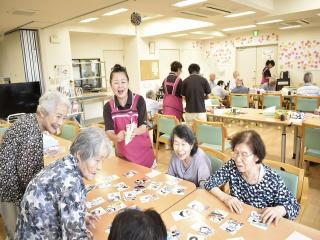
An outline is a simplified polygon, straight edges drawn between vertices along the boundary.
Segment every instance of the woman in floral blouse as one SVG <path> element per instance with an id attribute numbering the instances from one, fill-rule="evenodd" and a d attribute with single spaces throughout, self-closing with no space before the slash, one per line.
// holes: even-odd
<path id="1" fill-rule="evenodd" d="M 55 134 L 62 124 L 70 107 L 68 98 L 56 91 L 46 93 L 40 98 L 36 113 L 30 114 L 26 114 L 21 117 L 5 132 L 0 148 L 0 213 L 5 224 L 7 234 L 9 239 L 13 239 L 16 225 L 16 219 L 19 211 L 18 207 L 28 184 L 33 177 L 44 167 L 43 158 L 43 132 L 47 131 L 52 134 Z"/>
<path id="2" fill-rule="evenodd" d="M 41 171 L 29 184 L 24 195 L 21 205 L 21 210 L 17 222 L 16 239 L 52 239 L 56 240 L 63 239 L 91 239 L 91 235 L 88 229 L 94 223 L 95 217 L 86 214 L 85 202 L 87 193 L 82 177 L 88 180 L 92 180 L 101 168 L 104 159 L 109 156 L 111 149 L 111 145 L 103 130 L 93 128 L 82 131 L 74 141 L 70 148 L 70 154 L 62 159 L 54 162 Z"/>
<path id="3" fill-rule="evenodd" d="M 231 211 L 241 214 L 243 210 L 243 203 L 262 209 L 262 218 L 263 222 L 269 224 L 273 222 L 277 224 L 279 220 L 283 217 L 293 220 L 297 217 L 300 207 L 296 199 L 286 186 L 283 180 L 270 168 L 262 163 L 266 153 L 264 144 L 260 136 L 254 130 L 249 130 L 238 133 L 231 142 L 233 153 L 232 159 L 213 175 L 211 175 L 205 184 L 205 188 L 229 207 Z M 223 192 L 218 188 L 228 182 L 230 186 L 230 195 Z"/>

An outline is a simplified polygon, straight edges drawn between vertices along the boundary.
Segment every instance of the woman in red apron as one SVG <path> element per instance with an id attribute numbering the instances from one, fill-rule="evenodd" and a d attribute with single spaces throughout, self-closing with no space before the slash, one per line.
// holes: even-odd
<path id="1" fill-rule="evenodd" d="M 182 120 L 183 108 L 181 92 L 182 82 L 181 78 L 178 77 L 181 73 L 182 66 L 180 62 L 174 61 L 171 65 L 171 71 L 167 78 L 164 80 L 163 85 L 164 92 L 163 107 L 163 114 L 168 115 L 175 115 L 180 122 Z"/>
<path id="2" fill-rule="evenodd" d="M 262 76 L 261 85 L 265 84 L 269 84 L 269 78 L 271 78 L 271 74 L 270 69 L 275 66 L 275 64 L 274 60 L 267 60 L 266 63 L 266 65 L 262 72 Z"/>
<path id="3" fill-rule="evenodd" d="M 148 167 L 152 167 L 155 157 L 152 145 L 146 125 L 147 115 L 145 100 L 140 96 L 131 92 L 128 88 L 129 84 L 129 78 L 125 68 L 118 64 L 116 64 L 113 68 L 110 75 L 110 81 L 111 87 L 115 95 L 112 99 L 105 104 L 103 112 L 106 132 L 109 138 L 115 142 L 117 156 L 124 158 L 134 163 Z M 131 124 L 135 124 L 136 128 L 129 134 Z M 127 137 L 131 134 L 131 138 Z"/>

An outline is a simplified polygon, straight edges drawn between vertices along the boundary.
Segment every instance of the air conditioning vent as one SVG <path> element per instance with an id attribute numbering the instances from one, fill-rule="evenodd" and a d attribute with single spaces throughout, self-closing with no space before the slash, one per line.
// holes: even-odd
<path id="1" fill-rule="evenodd" d="M 301 19 L 296 22 L 298 22 L 302 24 L 310 24 L 310 22 L 305 19 Z"/>
<path id="2" fill-rule="evenodd" d="M 298 20 L 286 22 L 281 22 L 280 25 L 285 27 L 289 26 L 304 25 L 310 24 L 310 22 L 305 19 L 300 19 Z"/>
<path id="3" fill-rule="evenodd" d="M 27 16 L 31 16 L 38 12 L 38 10 L 34 10 L 20 9 L 14 9 L 16 10 L 12 10 L 11 13 L 11 14 L 16 15 Z"/>
<path id="4" fill-rule="evenodd" d="M 230 10 L 224 9 L 220 7 L 216 6 L 212 4 L 204 4 L 204 6 L 207 10 L 215 12 L 221 14 L 230 14 L 231 12 Z"/>
<path id="5" fill-rule="evenodd" d="M 180 13 L 194 17 L 209 18 L 207 16 L 199 14 L 194 12 L 188 11 L 184 11 L 180 12 Z"/>
<path id="6" fill-rule="evenodd" d="M 195 17 L 209 18 L 217 16 L 225 15 L 226 14 L 231 13 L 231 11 L 221 8 L 211 4 L 205 4 L 200 7 L 196 7 L 196 8 L 183 11 L 180 12 L 180 13 Z"/>

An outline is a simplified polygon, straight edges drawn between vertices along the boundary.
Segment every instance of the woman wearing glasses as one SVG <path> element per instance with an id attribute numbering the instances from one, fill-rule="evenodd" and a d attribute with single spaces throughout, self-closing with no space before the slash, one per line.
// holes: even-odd
<path id="1" fill-rule="evenodd" d="M 293 194 L 289 191 L 281 177 L 275 173 L 272 169 L 262 163 L 266 153 L 264 144 L 259 134 L 252 130 L 248 130 L 239 133 L 232 139 L 231 144 L 233 152 L 232 158 L 219 170 L 215 174 L 210 176 L 205 184 L 205 188 L 224 203 L 233 212 L 241 214 L 243 210 L 243 203 L 251 205 L 254 207 L 262 209 L 262 219 L 263 223 L 269 224 L 273 222 L 277 224 L 282 217 L 292 220 L 296 218 L 300 210 L 300 206 Z M 218 188 L 228 182 L 230 186 L 230 195 L 225 193 Z"/>

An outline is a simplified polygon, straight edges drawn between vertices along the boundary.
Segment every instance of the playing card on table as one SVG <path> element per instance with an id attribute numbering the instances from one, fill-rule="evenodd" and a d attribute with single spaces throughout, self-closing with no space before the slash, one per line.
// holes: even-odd
<path id="1" fill-rule="evenodd" d="M 125 177 L 129 178 L 134 176 L 138 173 L 136 171 L 132 170 L 129 171 L 123 174 Z"/>
<path id="2" fill-rule="evenodd" d="M 208 236 L 213 234 L 214 232 L 214 231 L 211 227 L 206 224 L 202 222 L 198 222 L 194 224 L 191 226 L 196 232 L 197 230 L 197 233 L 204 236 Z"/>
<path id="3" fill-rule="evenodd" d="M 250 215 L 248 219 L 248 222 L 252 225 L 258 228 L 265 230 L 267 230 L 268 226 L 268 225 L 262 222 L 262 219 L 261 214 L 260 214 L 255 211 L 251 211 Z"/>
<path id="4" fill-rule="evenodd" d="M 113 201 L 120 201 L 121 199 L 121 197 L 120 192 L 111 192 L 113 193 L 108 193 L 108 200 Z"/>
<path id="5" fill-rule="evenodd" d="M 181 235 L 180 231 L 178 230 L 176 226 L 173 226 L 168 229 L 167 230 L 167 240 L 179 240 L 179 239 Z"/>
<path id="6" fill-rule="evenodd" d="M 161 187 L 162 183 L 160 182 L 158 182 L 152 181 L 147 188 L 150 190 L 157 190 Z"/>
<path id="7" fill-rule="evenodd" d="M 88 193 L 96 188 L 96 185 L 92 184 L 88 185 L 86 187 L 87 194 Z"/>
<path id="8" fill-rule="evenodd" d="M 164 186 L 160 189 L 157 191 L 157 193 L 164 196 L 169 194 L 169 192 L 170 194 L 173 188 L 174 187 L 166 185 Z"/>
<path id="9" fill-rule="evenodd" d="M 88 209 L 96 206 L 101 204 L 105 202 L 105 200 L 101 197 L 97 197 L 99 198 L 94 199 L 91 201 L 86 202 L 86 205 Z"/>
<path id="10" fill-rule="evenodd" d="M 91 211 L 91 214 L 98 216 L 101 216 L 107 213 L 105 209 L 101 207 L 99 207 Z"/>
<path id="11" fill-rule="evenodd" d="M 186 187 L 182 186 L 178 186 L 180 185 L 176 186 L 172 189 L 171 193 L 177 195 L 185 195 L 185 193 Z"/>
<path id="12" fill-rule="evenodd" d="M 126 206 L 123 202 L 119 201 L 115 201 L 117 202 L 114 202 L 108 206 L 105 210 L 106 210 L 106 212 L 110 214 L 111 213 L 116 212 L 122 209 L 126 208 Z"/>
<path id="13" fill-rule="evenodd" d="M 156 170 L 153 170 L 152 168 L 151 172 L 150 172 L 146 174 L 145 174 L 148 178 L 152 178 L 157 176 L 161 174 L 162 173 Z"/>
<path id="14" fill-rule="evenodd" d="M 141 187 L 139 188 L 136 187 L 131 191 L 135 193 L 135 195 L 139 195 L 140 194 L 145 193 L 146 189 Z"/>
<path id="15" fill-rule="evenodd" d="M 134 201 L 136 198 L 136 193 L 133 191 L 129 191 L 127 192 L 123 192 L 124 200 L 127 201 Z"/>
<path id="16" fill-rule="evenodd" d="M 304 235 L 298 232 L 294 231 L 291 235 L 290 233 L 290 236 L 287 237 L 286 240 L 312 240 L 311 238 L 307 237 Z"/>
<path id="17" fill-rule="evenodd" d="M 142 196 L 139 198 L 142 203 L 145 203 L 159 199 L 159 197 L 155 194 L 150 194 Z"/>
<path id="18" fill-rule="evenodd" d="M 176 185 L 182 180 L 180 179 L 170 175 L 167 175 L 167 179 L 166 184 L 171 185 Z"/>
<path id="19" fill-rule="evenodd" d="M 122 182 L 118 183 L 115 185 L 115 186 L 118 191 L 122 191 L 128 189 L 129 188 L 127 184 L 126 186 L 126 183 Z"/>
<path id="20" fill-rule="evenodd" d="M 207 239 L 203 236 L 192 234 L 189 233 L 187 236 L 187 240 L 204 240 Z"/>
<path id="21" fill-rule="evenodd" d="M 210 207 L 208 206 L 207 206 L 196 200 L 193 201 L 188 204 L 188 207 L 200 212 L 207 210 Z"/>
<path id="22" fill-rule="evenodd" d="M 107 182 L 99 182 L 101 183 L 97 183 L 97 188 L 102 189 L 108 188 L 112 186 L 111 183 Z"/>
<path id="23" fill-rule="evenodd" d="M 218 223 L 220 223 L 225 219 L 228 214 L 228 212 L 218 209 L 214 209 L 216 210 L 211 211 L 209 215 L 209 218 L 212 222 L 220 224 Z"/>
<path id="24" fill-rule="evenodd" d="M 193 214 L 192 210 L 188 209 L 182 209 L 184 210 L 176 211 L 171 213 L 173 218 L 175 221 L 179 221 L 185 219 L 190 218 Z"/>
<path id="25" fill-rule="evenodd" d="M 229 219 L 225 222 L 225 223 L 220 226 L 220 228 L 221 228 L 227 232 L 228 232 L 233 235 L 237 233 L 237 232 L 244 224 L 240 222 L 239 222 L 236 220 L 231 218 Z"/>

